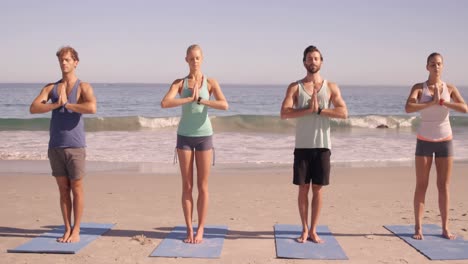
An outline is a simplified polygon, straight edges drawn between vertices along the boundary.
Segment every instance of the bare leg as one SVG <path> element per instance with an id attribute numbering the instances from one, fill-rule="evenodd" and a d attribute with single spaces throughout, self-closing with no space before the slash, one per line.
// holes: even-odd
<path id="1" fill-rule="evenodd" d="M 308 195 L 310 187 L 310 184 L 305 184 L 303 185 L 299 185 L 298 196 L 298 207 L 301 220 L 302 228 L 302 232 L 301 236 L 296 239 L 298 243 L 305 243 L 307 240 L 309 231 L 308 222 Z"/>
<path id="2" fill-rule="evenodd" d="M 209 201 L 208 182 L 211 167 L 212 155 L 212 150 L 208 150 L 204 151 L 195 151 L 195 160 L 197 168 L 197 186 L 198 190 L 197 209 L 198 217 L 199 221 L 196 235 L 194 239 L 194 243 L 201 243 L 203 239 L 204 231 L 208 208 Z"/>
<path id="3" fill-rule="evenodd" d="M 414 204 L 415 226 L 415 233 L 412 238 L 419 240 L 423 239 L 422 226 L 422 219 L 424 211 L 425 197 L 429 181 L 429 176 L 433 158 L 428 156 L 415 156 L 416 178 L 416 184 L 414 196 Z"/>
<path id="4" fill-rule="evenodd" d="M 83 179 L 79 179 L 70 181 L 72 194 L 73 194 L 73 211 L 74 219 L 73 228 L 69 237 L 65 242 L 69 243 L 80 242 L 80 228 L 81 220 L 83 212 L 84 204 L 84 200 L 83 195 L 84 197 L 83 186 Z"/>
<path id="5" fill-rule="evenodd" d="M 194 240 L 192 223 L 193 205 L 192 191 L 193 189 L 193 168 L 194 152 L 189 150 L 185 150 L 177 149 L 182 179 L 182 205 L 184 216 L 185 221 L 187 229 L 187 238 L 183 241 L 186 243 L 193 243 Z"/>
<path id="6" fill-rule="evenodd" d="M 436 157 L 435 162 L 437 173 L 438 200 L 440 213 L 442 221 L 442 227 L 443 231 L 442 235 L 446 238 L 451 240 L 456 238 L 456 236 L 450 233 L 448 226 L 449 201 L 450 197 L 449 192 L 449 186 L 453 161 L 453 157 Z"/>
<path id="7" fill-rule="evenodd" d="M 60 176 L 55 178 L 59 189 L 60 197 L 60 206 L 63 219 L 64 223 L 65 229 L 64 233 L 62 237 L 57 239 L 58 242 L 65 243 L 68 239 L 71 233 L 71 213 L 72 211 L 71 192 L 70 182 L 67 176 Z"/>
<path id="8" fill-rule="evenodd" d="M 324 242 L 318 235 L 316 231 L 317 226 L 320 213 L 322 205 L 322 186 L 313 184 L 312 186 L 312 190 L 313 194 L 311 206 L 311 228 L 309 232 L 309 236 L 312 241 L 316 243 L 322 243 Z"/>

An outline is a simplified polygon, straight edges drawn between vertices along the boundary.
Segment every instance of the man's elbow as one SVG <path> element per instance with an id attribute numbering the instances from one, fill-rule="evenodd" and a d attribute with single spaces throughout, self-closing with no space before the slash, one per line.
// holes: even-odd
<path id="1" fill-rule="evenodd" d="M 34 114 L 38 113 L 37 107 L 33 104 L 31 105 L 29 110 L 30 114 Z"/>
<path id="2" fill-rule="evenodd" d="M 97 108 L 96 104 L 95 104 L 91 105 L 91 106 L 88 112 L 90 114 L 96 114 L 97 112 Z"/>
<path id="3" fill-rule="evenodd" d="M 226 101 L 225 104 L 223 106 L 222 110 L 228 110 L 229 109 L 229 105 Z"/>
<path id="4" fill-rule="evenodd" d="M 346 112 L 344 112 L 341 117 L 343 119 L 347 119 L 348 117 L 348 113 Z"/>
<path id="5" fill-rule="evenodd" d="M 341 113 L 339 117 L 339 118 L 343 119 L 347 119 L 348 117 L 348 111 L 345 107 L 345 110 L 344 108 L 342 112 L 341 110 Z"/>

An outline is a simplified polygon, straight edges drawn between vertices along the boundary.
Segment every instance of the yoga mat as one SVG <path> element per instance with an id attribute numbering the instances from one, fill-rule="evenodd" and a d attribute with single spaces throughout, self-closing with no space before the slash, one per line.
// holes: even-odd
<path id="1" fill-rule="evenodd" d="M 384 227 L 396 235 L 431 260 L 457 260 L 468 259 L 468 241 L 464 240 L 460 237 L 458 237 L 454 240 L 445 239 L 442 235 L 442 230 L 440 226 L 433 224 L 423 224 L 423 232 L 424 240 L 417 240 L 412 237 L 414 234 L 414 225 L 385 225 Z"/>
<path id="2" fill-rule="evenodd" d="M 324 243 L 319 244 L 309 241 L 302 243 L 297 242 L 296 239 L 302 234 L 302 226 L 296 225 L 276 224 L 274 227 L 277 257 L 280 258 L 307 259 L 319 259 L 342 260 L 348 259 L 346 255 L 330 231 L 327 226 L 317 226 L 317 233 L 324 242 Z"/>
<path id="3" fill-rule="evenodd" d="M 112 228 L 115 224 L 84 223 L 82 223 L 80 227 L 80 241 L 76 243 L 62 243 L 55 241 L 64 234 L 64 226 L 54 229 L 35 238 L 24 244 L 13 249 L 8 249 L 7 252 L 12 253 L 48 253 L 71 254 L 75 254 L 94 240 L 101 235 Z"/>
<path id="4" fill-rule="evenodd" d="M 150 255 L 152 257 L 172 257 L 195 258 L 218 258 L 220 257 L 225 237 L 228 230 L 228 226 L 216 225 L 205 226 L 203 242 L 199 244 L 184 243 L 183 241 L 186 237 L 186 226 L 176 226 L 171 232 L 158 246 Z M 193 228 L 196 232 L 196 227 Z"/>

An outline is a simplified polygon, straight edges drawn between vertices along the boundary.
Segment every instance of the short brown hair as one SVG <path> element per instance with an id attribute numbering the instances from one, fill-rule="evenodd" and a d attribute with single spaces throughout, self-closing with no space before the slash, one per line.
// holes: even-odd
<path id="1" fill-rule="evenodd" d="M 78 52 L 73 48 L 69 46 L 63 46 L 65 47 L 61 47 L 56 53 L 56 56 L 59 58 L 63 56 L 67 53 L 69 52 L 70 53 L 72 58 L 76 61 L 80 61 L 79 60 Z"/>

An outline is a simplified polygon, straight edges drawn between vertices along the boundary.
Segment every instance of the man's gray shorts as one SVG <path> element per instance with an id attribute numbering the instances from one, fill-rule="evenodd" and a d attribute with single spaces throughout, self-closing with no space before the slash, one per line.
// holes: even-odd
<path id="1" fill-rule="evenodd" d="M 80 179 L 85 176 L 85 168 L 86 148 L 49 148 L 48 155 L 52 171 L 52 175 L 56 177 L 67 176 L 71 180 L 76 180 Z"/>

